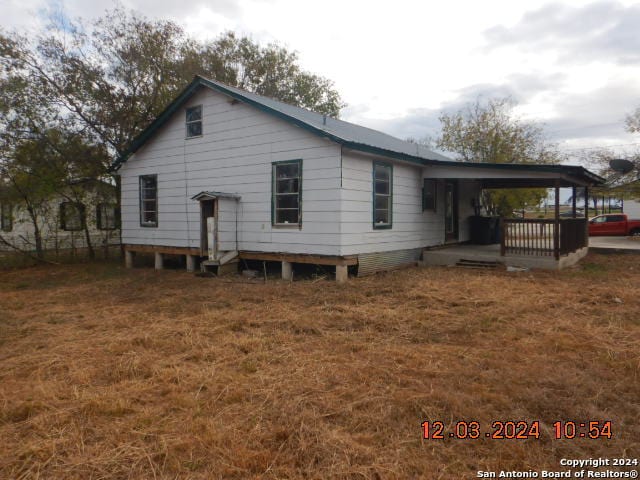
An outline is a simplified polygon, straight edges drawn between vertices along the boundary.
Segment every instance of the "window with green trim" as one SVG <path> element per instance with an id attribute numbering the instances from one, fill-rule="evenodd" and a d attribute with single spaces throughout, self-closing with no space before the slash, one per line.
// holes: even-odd
<path id="1" fill-rule="evenodd" d="M 272 164 L 272 225 L 299 225 L 302 219 L 301 208 L 302 176 L 302 160 L 292 160 L 294 161 L 276 162 Z"/>
<path id="2" fill-rule="evenodd" d="M 202 124 L 202 105 L 191 107 L 186 109 L 186 137 L 189 138 L 202 136 L 203 131 Z"/>
<path id="3" fill-rule="evenodd" d="M 436 180 L 424 178 L 423 180 L 422 203 L 422 211 L 429 210 L 436 211 L 436 207 L 437 203 L 436 201 L 437 195 L 437 185 Z"/>
<path id="4" fill-rule="evenodd" d="M 158 208 L 157 175 L 144 175 L 139 177 L 140 193 L 140 225 L 144 227 L 158 227 Z"/>
<path id="5" fill-rule="evenodd" d="M 392 183 L 393 179 L 392 168 L 390 164 L 374 162 L 373 169 L 373 228 L 391 228 L 392 222 Z"/>

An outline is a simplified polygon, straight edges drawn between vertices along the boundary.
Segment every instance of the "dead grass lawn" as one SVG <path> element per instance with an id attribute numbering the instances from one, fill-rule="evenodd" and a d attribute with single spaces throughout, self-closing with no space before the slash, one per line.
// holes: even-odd
<path id="1" fill-rule="evenodd" d="M 475 470 L 557 469 L 560 458 L 640 456 L 640 256 L 590 256 L 577 269 L 560 272 L 482 272 L 443 268 L 411 269 L 360 279 L 339 287 L 331 281 L 248 284 L 239 279 L 198 278 L 181 271 L 126 270 L 113 264 L 40 267 L 0 273 L 0 478 L 96 479 L 386 478 L 475 478 Z M 420 424 L 425 420 L 478 420 L 487 432 L 493 420 L 540 420 L 543 426 L 540 440 L 422 440 Z M 551 440 L 551 424 L 557 420 L 586 421 L 612 419 L 615 436 L 610 440 Z"/>

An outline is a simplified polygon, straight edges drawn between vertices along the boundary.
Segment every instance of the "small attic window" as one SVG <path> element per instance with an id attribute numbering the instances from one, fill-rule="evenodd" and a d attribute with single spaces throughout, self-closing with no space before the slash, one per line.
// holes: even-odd
<path id="1" fill-rule="evenodd" d="M 202 136 L 202 104 L 197 106 L 191 107 L 186 109 L 186 138 L 198 137 Z"/>

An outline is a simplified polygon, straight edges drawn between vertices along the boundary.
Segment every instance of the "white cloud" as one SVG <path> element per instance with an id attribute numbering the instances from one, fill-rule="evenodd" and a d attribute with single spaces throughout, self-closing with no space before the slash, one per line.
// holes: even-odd
<path id="1" fill-rule="evenodd" d="M 196 0 L 187 4 L 166 0 L 121 0 L 122 4 L 150 16 L 171 18 L 184 25 L 189 33 L 201 39 L 211 39 L 228 28 L 249 35 L 262 43 L 276 41 L 299 52 L 301 64 L 306 68 L 333 80 L 349 106 L 343 113 L 344 118 L 403 137 L 433 134 L 438 128 L 437 115 L 444 109 L 456 109 L 480 95 L 510 95 L 520 103 L 518 111 L 522 116 L 547 123 L 551 136 L 567 145 L 592 146 L 601 143 L 629 143 L 631 137 L 624 132 L 623 116 L 640 102 L 640 35 L 640 7 L 631 0 L 608 0 L 587 4 L 579 0 L 566 0 L 554 3 L 516 2 L 504 0 L 429 2 L 403 0 L 387 3 L 358 0 L 327 0 L 314 4 L 292 0 Z M 39 11 L 52 3 L 44 0 L 6 0 L 0 6 L 0 24 L 4 27 L 34 28 Z M 111 1 L 56 0 L 70 17 L 98 15 L 115 5 Z"/>

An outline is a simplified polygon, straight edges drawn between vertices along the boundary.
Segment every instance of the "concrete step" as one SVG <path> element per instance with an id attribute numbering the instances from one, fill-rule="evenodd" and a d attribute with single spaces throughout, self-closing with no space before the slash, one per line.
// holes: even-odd
<path id="1" fill-rule="evenodd" d="M 471 260 L 464 259 L 460 259 L 455 265 L 458 267 L 477 269 L 495 269 L 501 265 L 499 262 L 493 261 Z"/>
<path id="2" fill-rule="evenodd" d="M 238 268 L 238 264 L 239 260 L 237 259 L 232 260 L 227 263 L 221 265 L 219 260 L 206 260 L 202 261 L 200 265 L 202 273 L 213 273 L 219 276 L 223 275 L 237 272 Z"/>

